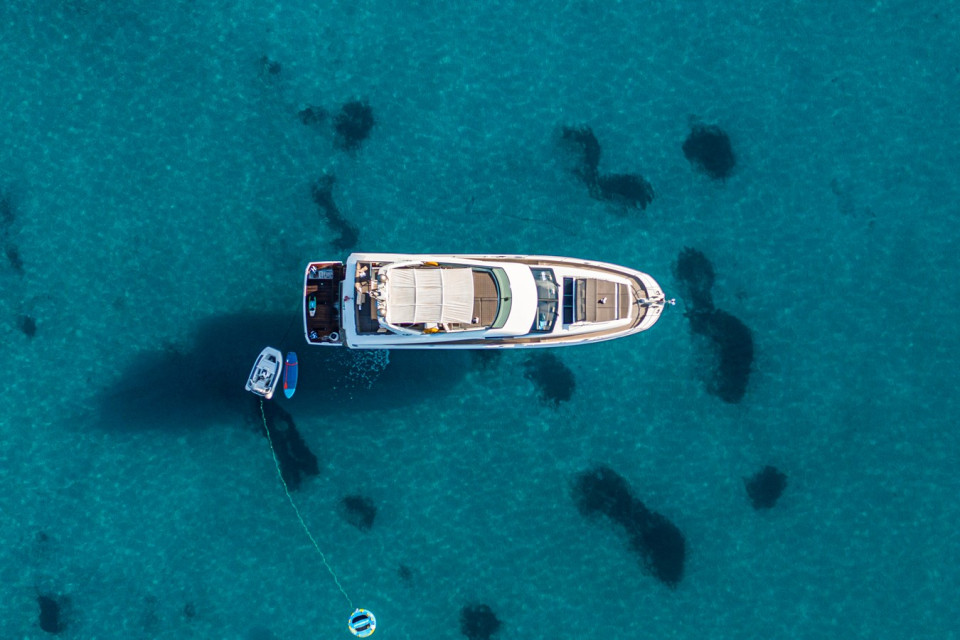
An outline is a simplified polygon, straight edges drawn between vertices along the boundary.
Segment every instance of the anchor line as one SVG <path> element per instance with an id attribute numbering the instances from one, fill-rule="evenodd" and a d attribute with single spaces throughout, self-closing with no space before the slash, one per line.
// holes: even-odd
<path id="1" fill-rule="evenodd" d="M 286 495 L 304 531 L 320 556 L 323 564 L 333 579 L 337 587 L 348 603 L 351 609 L 355 609 L 353 602 L 342 586 L 338 578 L 329 564 L 318 543 L 310 531 L 291 495 L 286 482 L 283 477 L 279 461 L 275 451 L 264 410 L 263 400 L 261 398 L 260 403 L 260 410 L 267 438 L 279 477 Z"/>

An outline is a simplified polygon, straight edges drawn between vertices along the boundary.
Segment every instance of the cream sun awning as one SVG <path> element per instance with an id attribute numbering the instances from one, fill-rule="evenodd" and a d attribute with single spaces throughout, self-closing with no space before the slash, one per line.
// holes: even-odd
<path id="1" fill-rule="evenodd" d="M 425 323 L 471 323 L 473 316 L 474 288 L 472 268 L 401 268 L 390 270 L 386 287 L 387 293 L 386 322 L 390 324 Z"/>

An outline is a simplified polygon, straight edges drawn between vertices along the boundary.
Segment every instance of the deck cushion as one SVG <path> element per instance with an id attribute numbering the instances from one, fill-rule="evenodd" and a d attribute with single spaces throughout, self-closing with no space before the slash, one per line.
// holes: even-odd
<path id="1" fill-rule="evenodd" d="M 401 268 L 391 270 L 387 284 L 387 304 L 386 321 L 391 324 L 446 323 L 471 323 L 473 314 L 474 288 L 472 268 Z"/>

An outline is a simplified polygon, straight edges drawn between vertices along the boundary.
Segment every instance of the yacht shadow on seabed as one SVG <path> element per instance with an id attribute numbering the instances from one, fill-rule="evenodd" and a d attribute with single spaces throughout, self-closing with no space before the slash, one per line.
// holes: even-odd
<path id="1" fill-rule="evenodd" d="M 384 405 L 397 406 L 445 394 L 463 377 L 472 362 L 464 351 L 391 351 L 361 351 L 332 347 L 313 347 L 305 344 L 300 326 L 295 324 L 281 340 L 283 332 L 291 323 L 290 315 L 249 313 L 216 316 L 200 322 L 190 349 L 166 347 L 139 356 L 121 369 L 118 383 L 97 398 L 100 425 L 114 429 L 193 429 L 223 422 L 224 418 L 247 416 L 254 397 L 243 389 L 254 359 L 264 346 L 269 345 L 284 351 L 295 350 L 299 352 L 299 379 L 296 397 L 289 401 L 279 395 L 270 402 L 281 402 L 285 411 L 297 417 L 332 415 L 347 411 L 354 415 L 363 415 Z M 363 401 L 372 389 L 377 395 L 377 403 Z"/>

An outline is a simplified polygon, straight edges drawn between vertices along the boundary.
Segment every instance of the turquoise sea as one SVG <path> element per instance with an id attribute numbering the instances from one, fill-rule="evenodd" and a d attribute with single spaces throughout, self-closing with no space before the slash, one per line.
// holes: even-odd
<path id="1" fill-rule="evenodd" d="M 0 6 L 0 333 L 5 346 L 0 417 L 0 638 L 345 639 L 350 608 L 296 519 L 277 476 L 256 400 L 242 385 L 256 355 L 268 343 L 301 356 L 301 390 L 268 403 L 267 417 L 286 454 L 292 496 L 352 603 L 378 615 L 377 639 L 960 638 L 960 499 L 957 370 L 960 359 L 960 117 L 960 4 L 938 1 L 635 2 L 605 1 L 399 2 L 395 0 L 180 1 L 21 0 Z M 344 258 L 350 251 L 543 253 L 605 260 L 650 272 L 678 302 L 648 333 L 590 346 L 532 353 L 361 353 L 307 347 L 300 324 L 302 277 L 307 260 Z M 677 263 L 690 247 L 713 265 L 712 304 L 747 327 L 753 348 L 693 332 L 697 313 Z M 595 135 L 601 175 L 641 175 L 655 195 L 643 209 L 586 186 L 563 131 Z M 657 578 L 629 522 L 637 513 L 670 521 L 683 536 L 682 576 L 671 584 Z M 609 468 L 630 490 L 631 516 L 584 514 L 580 479 Z M 703 129 L 727 135 L 736 163 L 729 175 L 713 178 L 683 152 L 689 135 Z M 786 487 L 772 508 L 755 509 L 744 481 L 769 465 L 786 475 Z M 368 106 L 374 125 L 354 146 L 339 133 L 346 104 Z M 742 398 L 720 397 L 715 388 L 727 356 L 747 367 Z"/>

